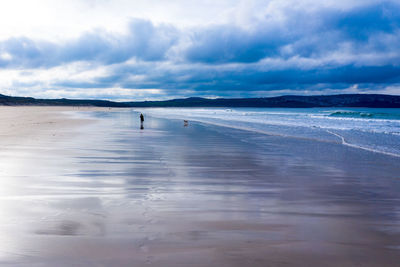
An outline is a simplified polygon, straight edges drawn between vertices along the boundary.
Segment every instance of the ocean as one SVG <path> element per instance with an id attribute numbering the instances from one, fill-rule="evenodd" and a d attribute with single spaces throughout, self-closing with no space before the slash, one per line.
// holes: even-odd
<path id="1" fill-rule="evenodd" d="M 383 154 L 400 157 L 400 109 L 348 108 L 227 108 L 148 108 L 140 110 L 147 115 L 164 118 L 195 121 L 246 130 L 273 135 L 309 139 L 325 142 L 338 142 L 344 145 Z"/>

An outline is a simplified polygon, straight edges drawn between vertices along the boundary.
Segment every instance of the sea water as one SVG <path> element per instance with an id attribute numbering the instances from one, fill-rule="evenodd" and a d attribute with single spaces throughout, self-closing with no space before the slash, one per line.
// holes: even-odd
<path id="1" fill-rule="evenodd" d="M 393 156 L 400 157 L 400 109 L 378 108 L 265 108 L 149 108 L 141 111 L 147 115 L 172 119 L 195 121 L 259 132 L 267 134 L 310 139 L 326 142 L 339 142 L 345 145 L 374 152 L 387 154 Z"/>

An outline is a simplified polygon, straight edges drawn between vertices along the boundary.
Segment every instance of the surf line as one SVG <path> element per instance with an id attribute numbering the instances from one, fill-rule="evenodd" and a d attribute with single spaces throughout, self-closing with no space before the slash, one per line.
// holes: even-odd
<path id="1" fill-rule="evenodd" d="M 377 150 L 368 148 L 361 146 L 356 145 L 346 142 L 345 138 L 341 135 L 337 133 L 333 132 L 329 130 L 327 130 L 325 131 L 341 139 L 341 144 L 344 145 L 351 147 L 360 149 L 372 152 L 377 153 L 383 154 L 396 157 L 400 157 L 400 155 L 398 154 L 387 152 Z"/>

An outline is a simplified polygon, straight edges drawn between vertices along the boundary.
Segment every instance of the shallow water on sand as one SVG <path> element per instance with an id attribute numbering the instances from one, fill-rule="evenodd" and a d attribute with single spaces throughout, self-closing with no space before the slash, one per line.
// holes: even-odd
<path id="1" fill-rule="evenodd" d="M 335 266 L 396 266 L 400 259 L 400 169 L 398 158 L 365 151 L 335 143 L 280 137 L 192 122 L 185 128 L 182 121 L 146 117 L 144 130 L 140 130 L 138 113 L 127 110 L 118 112 L 91 112 L 70 114 L 75 116 L 96 118 L 96 123 L 71 131 L 71 138 L 29 140 L 0 150 L 0 264 L 15 266 L 255 266 L 309 266 L 314 265 Z"/>
<path id="2" fill-rule="evenodd" d="M 375 152 L 400 157 L 400 109 L 390 108 L 235 108 L 231 109 L 221 108 L 168 108 L 167 110 L 162 108 L 145 108 L 146 114 L 163 118 L 167 117 L 171 119 L 184 119 L 229 127 L 249 130 L 274 135 L 289 137 L 294 137 L 329 142 L 338 142 L 344 145 Z"/>

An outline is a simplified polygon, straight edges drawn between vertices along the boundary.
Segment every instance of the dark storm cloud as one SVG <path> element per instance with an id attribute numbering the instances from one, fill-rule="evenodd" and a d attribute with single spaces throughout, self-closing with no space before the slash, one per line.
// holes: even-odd
<path id="1" fill-rule="evenodd" d="M 270 28 L 266 27 L 250 31 L 246 31 L 234 26 L 226 25 L 224 26 L 212 26 L 194 33 L 191 35 L 192 44 L 185 52 L 186 59 L 189 61 L 211 63 L 244 62 L 255 62 L 266 57 L 273 57 L 279 55 L 279 48 L 293 39 L 284 32 L 284 29 L 280 29 L 276 25 Z"/>
<path id="2" fill-rule="evenodd" d="M 345 13 L 339 14 L 341 13 L 334 14 L 331 19 L 332 23 L 331 28 L 335 29 L 335 28 L 346 34 L 346 38 L 365 41 L 372 35 L 379 33 L 386 33 L 390 34 L 396 32 L 400 26 L 400 20 L 399 5 L 388 2 L 385 2 L 369 6 L 357 8 Z"/>
<path id="3" fill-rule="evenodd" d="M 246 62 L 255 62 L 267 57 L 269 58 L 278 57 L 284 58 L 296 56 L 311 58 L 323 57 L 346 48 L 347 52 L 370 54 L 392 51 L 399 55 L 400 33 L 400 6 L 392 3 L 380 3 L 374 5 L 356 8 L 346 11 L 335 9 L 329 9 L 309 11 L 305 10 L 300 11 L 287 9 L 286 13 L 287 17 L 284 22 L 271 22 L 267 21 L 259 23 L 255 29 L 244 30 L 231 25 L 219 26 L 214 26 L 199 30 L 191 34 L 191 44 L 188 49 L 184 51 L 185 57 L 188 61 L 211 63 Z"/>
<path id="4" fill-rule="evenodd" d="M 282 88 L 300 89 L 313 88 L 321 90 L 323 87 L 315 85 L 323 85 L 328 88 L 348 88 L 350 84 L 367 84 L 371 87 L 382 89 L 384 85 L 400 83 L 400 66 L 365 66 L 361 67 L 353 65 L 340 66 L 329 68 L 318 68 L 306 70 L 295 68 L 276 70 L 263 71 L 255 67 L 244 66 L 239 69 L 227 69 L 196 67 L 190 65 L 177 69 L 172 70 L 167 67 L 151 68 L 153 67 L 142 65 L 141 70 L 146 72 L 142 75 L 146 78 L 139 81 L 131 81 L 131 72 L 124 72 L 123 68 L 116 68 L 114 73 L 109 76 L 100 78 L 95 80 L 99 84 L 107 80 L 109 87 L 119 87 L 129 89 L 144 89 L 159 88 L 176 94 L 176 90 L 191 90 L 198 93 L 203 92 L 212 92 L 225 93 L 231 91 L 259 91 L 278 90 Z"/>

